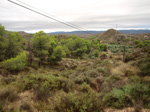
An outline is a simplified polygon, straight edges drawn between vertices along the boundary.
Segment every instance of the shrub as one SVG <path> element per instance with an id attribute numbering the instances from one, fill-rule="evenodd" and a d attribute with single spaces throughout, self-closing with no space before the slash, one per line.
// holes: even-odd
<path id="1" fill-rule="evenodd" d="M 85 83 L 90 84 L 91 82 L 91 78 L 87 76 L 79 75 L 79 76 L 75 78 L 75 83 L 77 84 L 81 84 Z"/>
<path id="2" fill-rule="evenodd" d="M 103 68 L 100 67 L 96 70 L 98 70 L 98 72 L 106 73 L 106 70 Z"/>
<path id="3" fill-rule="evenodd" d="M 7 101 L 8 101 L 12 102 L 18 98 L 17 94 L 17 90 L 13 87 L 7 86 L 5 87 L 0 89 L 0 104 L 2 104 Z"/>
<path id="4" fill-rule="evenodd" d="M 86 83 L 84 83 L 80 86 L 79 90 L 86 93 L 90 92 L 91 90 L 90 86 Z"/>
<path id="5" fill-rule="evenodd" d="M 88 56 L 88 58 L 94 59 L 95 57 L 93 53 L 90 53 Z"/>
<path id="6" fill-rule="evenodd" d="M 103 101 L 105 102 L 106 106 L 111 107 L 119 108 L 123 108 L 131 106 L 133 106 L 138 102 L 139 102 L 143 101 L 145 109 L 146 108 L 150 108 L 150 103 L 149 105 L 150 99 L 149 95 L 150 91 L 150 84 L 147 84 L 147 82 L 136 82 L 138 81 L 134 82 L 130 84 L 123 86 L 119 89 L 114 88 L 110 93 L 106 94 L 106 96 L 104 96 Z"/>
<path id="7" fill-rule="evenodd" d="M 99 76 L 100 75 L 96 69 L 92 69 L 88 71 L 87 70 L 86 75 L 91 78 L 95 78 Z"/>
<path id="8" fill-rule="evenodd" d="M 27 54 L 24 52 L 22 53 L 21 54 L 14 58 L 9 59 L 2 62 L 2 66 L 6 69 L 10 70 L 11 71 L 19 71 L 24 69 L 27 64 Z"/>
<path id="9" fill-rule="evenodd" d="M 103 44 L 100 44 L 100 50 L 103 51 L 107 51 L 107 45 Z"/>
<path id="10" fill-rule="evenodd" d="M 130 61 L 135 60 L 135 58 L 132 53 L 132 55 L 127 54 L 125 57 L 125 62 L 129 62 Z"/>
<path id="11" fill-rule="evenodd" d="M 48 89 L 50 88 L 47 88 L 44 84 L 39 87 L 41 88 L 36 88 L 34 91 L 35 96 L 36 100 L 44 101 L 48 101 L 48 97 L 52 96 L 53 94 L 51 93 L 53 92 Z"/>
<path id="12" fill-rule="evenodd" d="M 56 64 L 60 61 L 62 60 L 62 58 L 66 56 L 66 54 L 61 46 L 57 46 L 54 50 L 51 57 L 50 58 L 50 62 Z"/>
<path id="13" fill-rule="evenodd" d="M 57 102 L 57 105 L 55 107 L 55 111 L 58 112 L 101 112 L 103 111 L 99 97 L 94 93 L 90 92 L 88 93 L 76 93 L 78 94 L 72 93 L 67 94 L 69 95 L 63 96 L 61 97 L 59 102 Z"/>
<path id="14" fill-rule="evenodd" d="M 46 75 L 38 74 L 34 75 L 36 74 L 32 74 L 30 75 L 24 76 L 24 78 L 17 80 L 19 81 L 15 84 L 19 84 L 18 83 L 20 84 L 18 85 L 17 86 L 24 91 L 25 90 L 38 90 L 40 86 L 40 88 L 44 88 L 38 91 L 48 90 L 54 92 L 58 90 L 65 90 L 63 91 L 67 92 L 72 89 L 74 85 L 73 81 L 70 80 L 66 78 L 62 77 L 58 77 L 51 75 Z"/>
<path id="15" fill-rule="evenodd" d="M 110 42 L 110 44 L 116 44 L 114 42 Z"/>
<path id="16" fill-rule="evenodd" d="M 94 55 L 96 57 L 100 56 L 99 55 L 99 51 L 97 50 L 95 50 Z"/>
<path id="17" fill-rule="evenodd" d="M 140 63 L 139 67 L 141 71 L 140 74 L 142 76 L 147 76 L 145 75 L 150 76 L 150 58 L 148 57 L 146 58 Z"/>

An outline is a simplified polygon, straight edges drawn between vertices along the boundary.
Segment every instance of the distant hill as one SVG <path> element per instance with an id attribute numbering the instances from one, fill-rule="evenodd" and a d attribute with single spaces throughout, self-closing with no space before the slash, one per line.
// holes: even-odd
<path id="1" fill-rule="evenodd" d="M 90 33 L 94 34 L 103 33 L 105 31 L 78 31 L 66 32 L 60 31 L 62 32 L 58 32 L 46 33 L 49 34 L 66 34 L 73 35 L 71 34 L 79 35 L 90 34 Z"/>
<path id="2" fill-rule="evenodd" d="M 63 32 L 58 32 L 46 33 L 49 34 L 67 34 L 71 35 L 72 34 L 78 35 L 91 34 L 89 33 L 96 34 L 103 33 L 106 31 L 83 31 L 85 32 L 81 31 L 75 31 L 69 32 L 65 32 L 61 31 Z M 150 33 L 150 30 L 119 30 L 117 31 L 123 34 L 139 34 Z"/>
<path id="3" fill-rule="evenodd" d="M 106 31 L 102 34 L 100 34 L 102 35 L 98 37 L 98 39 L 103 40 L 111 41 L 109 40 L 113 41 L 111 40 L 116 40 L 116 38 L 119 37 L 117 36 L 122 34 L 118 31 L 114 29 L 110 29 Z"/>
<path id="4" fill-rule="evenodd" d="M 19 34 L 25 36 L 26 36 L 28 35 L 29 34 L 23 31 L 19 31 Z"/>

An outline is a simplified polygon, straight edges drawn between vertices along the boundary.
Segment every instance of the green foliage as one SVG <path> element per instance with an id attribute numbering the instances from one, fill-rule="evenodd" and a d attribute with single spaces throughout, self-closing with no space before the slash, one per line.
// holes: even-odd
<path id="1" fill-rule="evenodd" d="M 139 67 L 141 71 L 140 70 L 140 75 L 143 76 L 150 76 L 150 58 L 148 57 L 146 57 L 141 63 L 140 61 Z"/>
<path id="2" fill-rule="evenodd" d="M 95 53 L 91 53 L 88 55 L 88 59 L 89 58 L 95 59 L 94 58 L 99 56 L 99 53 L 100 51 L 96 49 L 94 52 Z"/>
<path id="3" fill-rule="evenodd" d="M 0 35 L 0 54 L 1 60 L 9 59 L 16 56 L 17 55 L 21 52 L 23 44 L 22 43 L 22 36 L 18 34 L 20 33 L 14 32 L 7 32 L 7 36 L 5 37 L 1 37 Z"/>
<path id="4" fill-rule="evenodd" d="M 124 45 L 108 45 L 108 49 L 113 53 L 115 53 L 124 52 Z M 129 52 L 133 52 L 131 51 L 135 48 L 133 46 L 127 45 L 125 47 L 125 52 L 127 52 L 128 51 Z"/>
<path id="5" fill-rule="evenodd" d="M 38 31 L 40 32 L 35 33 L 33 38 L 32 41 L 32 45 L 35 56 L 39 58 L 40 60 L 40 64 L 44 61 L 46 56 L 48 55 L 48 51 L 50 47 L 49 37 L 46 35 L 47 34 L 42 31 Z"/>
<path id="6" fill-rule="evenodd" d="M 50 62 L 53 63 L 57 63 L 62 60 L 62 58 L 66 56 L 66 53 L 64 52 L 62 47 L 61 46 L 57 46 L 54 50 L 50 58 Z"/>
<path id="7" fill-rule="evenodd" d="M 83 84 L 82 83 L 79 89 L 81 92 L 87 93 L 91 91 L 91 87 L 90 89 L 89 83 L 88 85 L 85 81 Z"/>
<path id="8" fill-rule="evenodd" d="M 2 62 L 2 66 L 6 69 L 7 69 L 11 71 L 19 71 L 24 69 L 24 68 L 27 64 L 27 53 L 23 52 L 24 53 L 20 53 L 20 55 L 19 55 L 14 58 L 9 59 Z"/>
<path id="9" fill-rule="evenodd" d="M 148 40 L 143 41 L 139 40 L 136 40 L 135 43 L 137 47 L 142 48 L 150 45 L 150 41 Z"/>
<path id="10" fill-rule="evenodd" d="M 17 86 L 19 87 L 17 88 L 21 88 L 19 89 L 23 91 L 26 90 L 34 90 L 36 92 L 39 87 L 42 89 L 40 91 L 42 92 L 43 91 L 47 92 L 47 90 L 53 92 L 60 90 L 62 90 L 66 92 L 71 91 L 69 90 L 73 89 L 74 84 L 73 81 L 70 80 L 66 78 L 62 77 L 58 77 L 51 75 L 34 74 L 29 75 L 22 77 L 24 78 L 18 79 L 18 81 L 14 84 Z"/>
<path id="11" fill-rule="evenodd" d="M 103 51 L 107 51 L 107 45 L 103 44 L 100 44 L 100 50 Z"/>
<path id="12" fill-rule="evenodd" d="M 49 59 L 52 54 L 54 50 L 55 47 L 56 49 L 57 44 L 56 39 L 52 38 L 54 37 L 49 37 L 49 43 L 50 45 L 48 51 L 48 53 Z"/>
<path id="13" fill-rule="evenodd" d="M 87 50 L 86 53 L 90 53 L 92 46 L 92 42 L 88 40 L 85 40 L 85 45 L 87 46 Z"/>
<path id="14" fill-rule="evenodd" d="M 90 53 L 88 56 L 88 58 L 90 58 L 94 59 L 95 57 L 93 53 Z"/>
<path id="15" fill-rule="evenodd" d="M 98 70 L 98 72 L 106 73 L 105 69 L 101 67 L 100 67 L 96 70 Z"/>
<path id="16" fill-rule="evenodd" d="M 110 42 L 110 44 L 115 44 L 115 42 Z"/>
<path id="17" fill-rule="evenodd" d="M 150 84 L 147 84 L 147 82 L 136 82 L 138 81 L 134 82 L 130 84 L 124 86 L 119 89 L 114 88 L 111 92 L 107 93 L 105 97 L 104 95 L 103 101 L 105 102 L 106 106 L 110 107 L 121 108 L 130 107 L 128 106 L 133 106 L 138 102 L 144 101 L 142 102 L 144 102 L 145 108 L 150 108 L 150 103 L 149 105 L 150 99 L 149 95 L 150 91 L 150 88 L 149 90 Z"/>
<path id="18" fill-rule="evenodd" d="M 63 49 L 66 54 L 66 57 L 69 57 L 71 53 L 67 46 L 63 45 Z"/>
<path id="19" fill-rule="evenodd" d="M 81 93 L 73 94 L 75 93 L 70 93 L 67 95 L 62 96 L 59 102 L 58 101 L 55 107 L 56 112 L 61 112 L 59 111 L 64 112 L 101 112 L 103 111 L 101 103 L 98 97 L 95 93 L 91 92 L 87 92 L 89 93 Z"/>
<path id="20" fill-rule="evenodd" d="M 0 36 L 4 36 L 5 32 L 5 27 L 0 24 Z"/>
<path id="21" fill-rule="evenodd" d="M 73 43 L 72 49 L 73 47 L 72 55 L 79 57 L 82 57 L 85 52 L 87 51 L 87 47 L 84 40 L 81 38 L 76 38 Z"/>
<path id="22" fill-rule="evenodd" d="M 94 51 L 94 56 L 97 57 L 99 56 L 99 51 L 97 50 Z"/>
<path id="23" fill-rule="evenodd" d="M 5 49 L 6 44 L 4 42 L 4 37 L 1 37 L 0 35 L 0 61 L 2 61 L 4 59 Z"/>
<path id="24" fill-rule="evenodd" d="M 90 84 L 92 80 L 89 76 L 86 76 L 81 75 L 77 76 L 74 80 L 76 84 L 81 84 L 85 83 Z"/>

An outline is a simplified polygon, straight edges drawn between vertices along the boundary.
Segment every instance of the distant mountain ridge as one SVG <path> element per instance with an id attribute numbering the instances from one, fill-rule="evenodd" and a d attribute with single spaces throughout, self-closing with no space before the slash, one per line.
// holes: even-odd
<path id="1" fill-rule="evenodd" d="M 73 34 L 77 35 L 81 35 L 84 34 L 82 35 L 87 34 L 93 33 L 92 34 L 104 33 L 106 31 L 83 31 L 85 32 L 81 31 L 77 31 L 67 32 L 59 31 L 61 32 L 57 32 L 47 33 L 48 34 L 69 34 L 69 35 Z M 144 30 L 119 30 L 117 31 L 123 34 L 139 34 L 150 33 L 150 30 L 146 30 L 148 29 Z"/>

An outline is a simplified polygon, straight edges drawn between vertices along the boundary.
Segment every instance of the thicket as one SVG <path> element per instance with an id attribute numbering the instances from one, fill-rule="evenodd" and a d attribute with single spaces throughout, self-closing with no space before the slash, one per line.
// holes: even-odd
<path id="1" fill-rule="evenodd" d="M 148 40 L 143 41 L 141 40 L 136 40 L 135 43 L 137 47 L 142 48 L 146 47 L 150 45 L 150 41 Z"/>
<path id="2" fill-rule="evenodd" d="M 65 96 L 65 95 L 61 97 L 59 101 L 57 103 L 55 107 L 56 112 L 61 112 L 59 111 L 64 112 L 103 112 L 103 108 L 100 100 L 98 96 L 96 96 L 98 95 L 92 92 L 87 92 L 89 93 L 80 93 L 74 94 L 76 93 L 70 93 Z"/>
<path id="3" fill-rule="evenodd" d="M 89 54 L 89 58 L 93 57 L 98 57 L 100 51 L 107 51 L 107 45 L 103 44 L 100 43 L 100 41 L 94 40 L 89 40 L 82 38 L 79 37 L 75 35 L 67 35 L 67 36 L 63 38 L 57 35 L 51 36 L 47 35 L 45 32 L 41 31 L 38 32 L 33 35 L 34 36 L 27 39 L 29 40 L 23 39 L 23 38 L 19 33 L 15 32 L 7 32 L 3 26 L 0 26 L 0 61 L 2 61 L 7 60 L 8 67 L 6 67 L 6 61 L 4 62 L 5 64 L 3 64 L 5 68 L 12 70 L 21 70 L 24 68 L 23 65 L 27 65 L 26 62 L 23 64 L 24 60 L 23 62 L 17 62 L 15 61 L 20 59 L 15 59 L 16 56 L 20 54 L 23 50 L 27 51 L 29 54 L 27 58 L 28 58 L 28 65 L 32 65 L 32 61 L 33 63 L 35 59 L 37 64 L 38 62 L 39 67 L 47 65 L 52 65 L 56 64 L 60 61 L 65 57 L 81 58 L 85 58 L 84 57 L 85 54 Z M 17 65 L 14 64 L 18 63 L 17 64 Z M 18 67 L 19 65 L 20 67 L 20 68 Z M 18 64 L 21 63 L 20 65 Z"/>
<path id="4" fill-rule="evenodd" d="M 12 71 L 19 71 L 24 69 L 27 64 L 27 54 L 28 53 L 25 52 L 21 53 L 17 56 L 14 58 L 8 59 L 2 62 L 2 66 L 6 69 Z"/>
<path id="5" fill-rule="evenodd" d="M 142 60 L 139 64 L 138 67 L 139 65 L 140 71 L 140 75 L 143 76 L 150 76 L 150 57 L 147 56 L 147 57 Z"/>
<path id="6" fill-rule="evenodd" d="M 125 85 L 120 88 L 113 88 L 113 90 L 105 95 L 103 99 L 103 102 L 104 100 L 106 106 L 111 107 L 119 108 L 132 107 L 139 103 L 144 103 L 144 108 L 150 108 L 150 103 L 149 105 L 150 99 L 149 95 L 150 91 L 150 83 L 148 81 L 144 80 L 140 80 L 134 77 L 129 84 Z"/>

